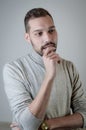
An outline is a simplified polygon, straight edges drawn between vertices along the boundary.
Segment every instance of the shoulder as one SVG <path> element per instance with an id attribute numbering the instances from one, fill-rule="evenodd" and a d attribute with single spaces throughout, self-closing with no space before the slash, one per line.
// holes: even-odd
<path id="1" fill-rule="evenodd" d="M 18 68 L 22 68 L 23 64 L 25 64 L 25 61 L 28 61 L 28 57 L 30 56 L 26 55 L 21 57 L 20 57 L 13 61 L 9 62 L 4 65 L 3 70 L 7 69 L 8 68 L 13 69 L 13 68 L 17 69 Z"/>
<path id="2" fill-rule="evenodd" d="M 75 66 L 73 62 L 72 61 L 61 58 L 62 64 L 64 66 L 69 68 L 70 70 L 70 68 Z"/>
<path id="3" fill-rule="evenodd" d="M 74 77 L 74 76 L 79 74 L 77 69 L 75 65 L 72 61 L 64 59 L 62 59 L 62 65 L 65 71 L 66 72 L 73 77 Z"/>
<path id="4" fill-rule="evenodd" d="M 28 55 L 20 57 L 15 60 L 5 64 L 3 68 L 3 76 L 6 77 L 13 76 L 11 77 L 21 76 L 22 76 L 22 75 L 24 71 L 25 67 L 24 67 L 26 63 L 25 61 L 29 61 L 26 59 L 28 59 Z"/>

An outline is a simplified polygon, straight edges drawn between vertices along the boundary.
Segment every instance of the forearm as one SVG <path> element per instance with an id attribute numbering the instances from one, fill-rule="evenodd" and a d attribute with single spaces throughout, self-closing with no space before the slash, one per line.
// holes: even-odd
<path id="1" fill-rule="evenodd" d="M 39 118 L 43 118 L 44 114 L 45 114 L 46 108 L 48 104 L 49 99 L 52 87 L 53 82 L 56 75 L 56 70 L 58 61 L 60 61 L 60 59 L 58 55 L 56 54 L 55 50 L 56 48 L 51 46 L 49 47 L 47 47 L 42 50 L 43 52 L 43 58 L 42 56 L 46 72 L 45 73 L 45 77 L 40 89 L 36 97 L 29 106 L 30 111 L 34 114 L 32 115 L 34 115 Z"/>
<path id="2" fill-rule="evenodd" d="M 62 117 L 54 118 L 47 120 L 46 121 L 46 122 L 48 125 L 50 129 L 51 130 L 59 129 L 63 129 L 64 130 L 65 129 L 66 130 L 70 129 L 71 130 L 71 128 L 81 128 L 83 125 L 83 117 L 80 115 L 82 114 L 76 113 L 75 114 Z"/>
<path id="3" fill-rule="evenodd" d="M 36 97 L 33 101 L 29 106 L 30 111 L 34 114 L 33 115 L 39 118 L 42 118 L 44 116 L 46 109 L 49 99 L 50 95 L 53 82 L 53 79 L 49 79 L 48 76 L 45 76 L 44 80 L 38 93 Z"/>

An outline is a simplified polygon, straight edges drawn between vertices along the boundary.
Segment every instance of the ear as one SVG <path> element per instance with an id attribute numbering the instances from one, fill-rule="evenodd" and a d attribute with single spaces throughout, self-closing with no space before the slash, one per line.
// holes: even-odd
<path id="1" fill-rule="evenodd" d="M 30 43 L 30 37 L 28 33 L 25 33 L 25 40 Z"/>

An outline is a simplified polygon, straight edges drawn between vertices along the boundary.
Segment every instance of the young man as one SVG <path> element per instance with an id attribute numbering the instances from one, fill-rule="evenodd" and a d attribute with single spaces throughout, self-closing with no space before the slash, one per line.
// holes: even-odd
<path id="1" fill-rule="evenodd" d="M 18 59 L 17 60 L 5 65 L 3 73 L 5 88 L 6 93 L 13 113 L 13 118 L 16 123 L 17 121 L 17 124 L 12 124 L 11 126 L 16 129 L 18 126 L 19 128 L 17 129 L 24 130 L 54 130 L 52 129 L 59 130 L 68 130 L 75 129 L 83 127 L 86 127 L 86 100 L 83 88 L 82 89 L 82 84 L 79 78 L 79 75 L 77 71 L 72 62 L 63 59 L 59 57 L 59 56 L 56 52 L 57 47 L 58 35 L 55 27 L 54 22 L 52 17 L 47 10 L 40 8 L 35 8 L 27 12 L 27 13 L 24 20 L 26 32 L 25 37 L 30 46 L 29 54 L 25 56 Z"/>

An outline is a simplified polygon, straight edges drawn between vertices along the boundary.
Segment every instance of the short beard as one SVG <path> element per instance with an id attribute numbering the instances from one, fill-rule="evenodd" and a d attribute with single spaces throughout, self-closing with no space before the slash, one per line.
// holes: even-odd
<path id="1" fill-rule="evenodd" d="M 37 51 L 32 40 L 30 38 L 30 43 L 31 43 L 34 50 L 41 56 L 42 56 L 42 54 L 41 50 L 39 51 Z"/>
<path id="2" fill-rule="evenodd" d="M 55 49 L 54 51 L 56 51 L 57 46 L 58 45 L 53 42 L 48 42 L 50 43 L 47 43 L 41 47 L 41 53 L 43 57 L 43 50 L 47 48 L 49 45 L 56 48 Z"/>
<path id="3" fill-rule="evenodd" d="M 55 47 L 55 51 L 54 49 L 55 52 L 57 48 L 57 44 L 53 42 L 49 42 L 47 43 L 41 47 L 40 51 L 37 51 L 34 46 L 33 42 L 30 38 L 30 41 L 32 45 L 34 50 L 41 56 L 43 56 L 43 50 L 45 49 L 50 45 L 53 47 Z"/>

